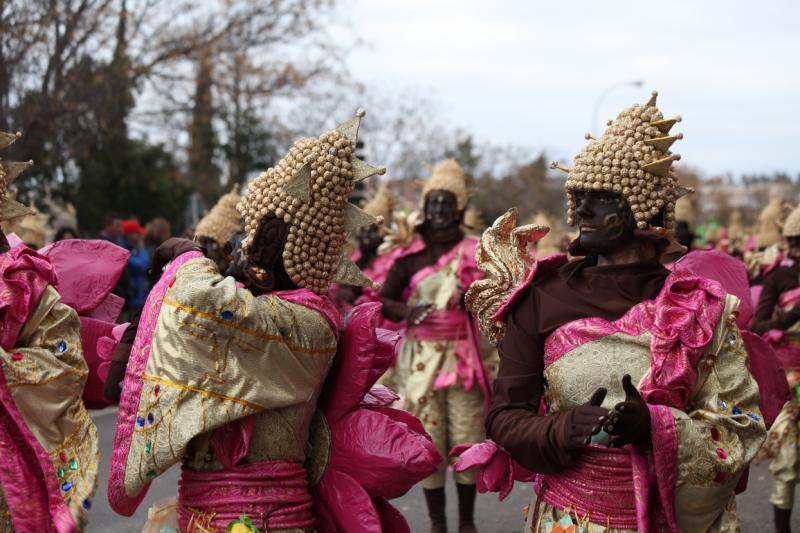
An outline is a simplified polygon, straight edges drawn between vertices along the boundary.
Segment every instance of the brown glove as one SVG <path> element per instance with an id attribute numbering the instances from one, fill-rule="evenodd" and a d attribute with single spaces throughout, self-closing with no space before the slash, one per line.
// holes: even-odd
<path id="1" fill-rule="evenodd" d="M 565 433 L 562 437 L 561 441 L 568 450 L 577 450 L 581 449 L 590 442 L 592 436 L 600 431 L 604 420 L 609 413 L 608 409 L 600 407 L 607 393 L 607 389 L 601 387 L 594 392 L 587 403 L 571 409 L 569 412 L 570 419 L 568 423 L 563 426 Z"/>
<path id="2" fill-rule="evenodd" d="M 629 444 L 643 444 L 650 441 L 651 433 L 651 420 L 649 408 L 637 389 L 632 383 L 630 375 L 625 374 L 622 379 L 623 388 L 626 394 L 625 401 L 618 403 L 604 424 L 603 429 L 612 436 L 609 447 L 619 447 Z"/>
<path id="3" fill-rule="evenodd" d="M 194 250 L 203 252 L 203 248 L 197 243 L 188 239 L 173 237 L 163 242 L 155 251 L 151 262 L 150 277 L 158 280 L 165 266 L 181 254 Z"/>

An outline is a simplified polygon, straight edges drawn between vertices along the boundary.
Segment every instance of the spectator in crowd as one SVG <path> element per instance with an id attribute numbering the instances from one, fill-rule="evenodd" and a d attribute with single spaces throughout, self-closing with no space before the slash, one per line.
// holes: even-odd
<path id="1" fill-rule="evenodd" d="M 146 229 L 140 225 L 138 221 L 131 219 L 121 223 L 126 246 L 131 253 L 127 268 L 130 284 L 128 307 L 134 313 L 141 308 L 149 290 L 149 284 L 147 274 L 150 263 L 150 255 L 145 244 Z"/>

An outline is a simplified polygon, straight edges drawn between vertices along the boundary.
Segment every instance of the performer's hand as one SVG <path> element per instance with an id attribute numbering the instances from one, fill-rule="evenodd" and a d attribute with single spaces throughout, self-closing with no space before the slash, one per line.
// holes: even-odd
<path id="1" fill-rule="evenodd" d="M 651 434 L 651 422 L 649 408 L 637 389 L 632 383 L 630 375 L 626 374 L 622 379 L 623 388 L 626 394 L 625 401 L 618 403 L 603 425 L 603 430 L 610 434 L 612 438 L 609 447 L 619 447 L 630 443 L 639 444 L 649 442 Z"/>
<path id="2" fill-rule="evenodd" d="M 416 306 L 407 306 L 406 315 L 406 320 L 410 326 L 415 326 L 421 324 L 431 311 L 431 305 L 418 305 Z"/>
<path id="3" fill-rule="evenodd" d="M 0 231 L 0 254 L 7 252 L 10 248 L 10 246 L 6 237 L 3 231 L 1 229 Z"/>
<path id="4" fill-rule="evenodd" d="M 610 410 L 600 407 L 607 393 L 607 389 L 601 387 L 594 392 L 587 403 L 574 408 L 570 410 L 570 418 L 569 422 L 566 426 L 567 434 L 564 440 L 566 444 L 567 449 L 574 450 L 581 449 L 591 441 L 591 437 L 601 430 L 603 422 L 609 413 Z"/>
<path id="5" fill-rule="evenodd" d="M 194 250 L 203 252 L 203 248 L 197 243 L 191 240 L 177 237 L 173 237 L 163 242 L 155 251 L 151 260 L 150 279 L 159 279 L 163 268 L 170 262 L 181 254 Z"/>

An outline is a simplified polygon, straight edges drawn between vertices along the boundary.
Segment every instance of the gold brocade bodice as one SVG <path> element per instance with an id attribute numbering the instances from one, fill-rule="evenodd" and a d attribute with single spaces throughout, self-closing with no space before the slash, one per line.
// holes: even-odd
<path id="1" fill-rule="evenodd" d="M 626 398 L 621 381 L 625 374 L 631 375 L 632 382 L 637 385 L 649 370 L 651 362 L 649 332 L 635 337 L 620 332 L 580 345 L 562 356 L 543 371 L 547 382 L 545 397 L 550 413 L 584 404 L 588 401 L 597 388 L 604 387 L 608 390 L 603 406 L 609 409 Z"/>

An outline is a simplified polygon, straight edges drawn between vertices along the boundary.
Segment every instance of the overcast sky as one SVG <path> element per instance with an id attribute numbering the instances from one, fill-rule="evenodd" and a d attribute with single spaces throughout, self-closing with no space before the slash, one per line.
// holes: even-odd
<path id="1" fill-rule="evenodd" d="M 599 105 L 599 125 L 633 102 L 644 102 L 653 88 L 659 91 L 659 106 L 666 116 L 680 114 L 684 121 L 672 129 L 686 136 L 672 148 L 683 156 L 682 163 L 696 166 L 707 174 L 769 172 L 780 170 L 800 174 L 800 4 L 797 0 L 747 2 L 737 0 L 646 2 L 639 0 L 620 1 L 428 0 L 351 0 L 346 15 L 368 45 L 357 50 L 348 62 L 354 76 L 371 84 L 424 88 L 442 104 L 442 115 L 449 126 L 465 128 L 479 139 L 546 149 L 553 157 L 570 159 L 584 145 L 583 134 L 592 129 L 593 111 L 602 93 L 618 83 L 643 80 L 643 87 L 622 86 L 610 91 Z"/>

